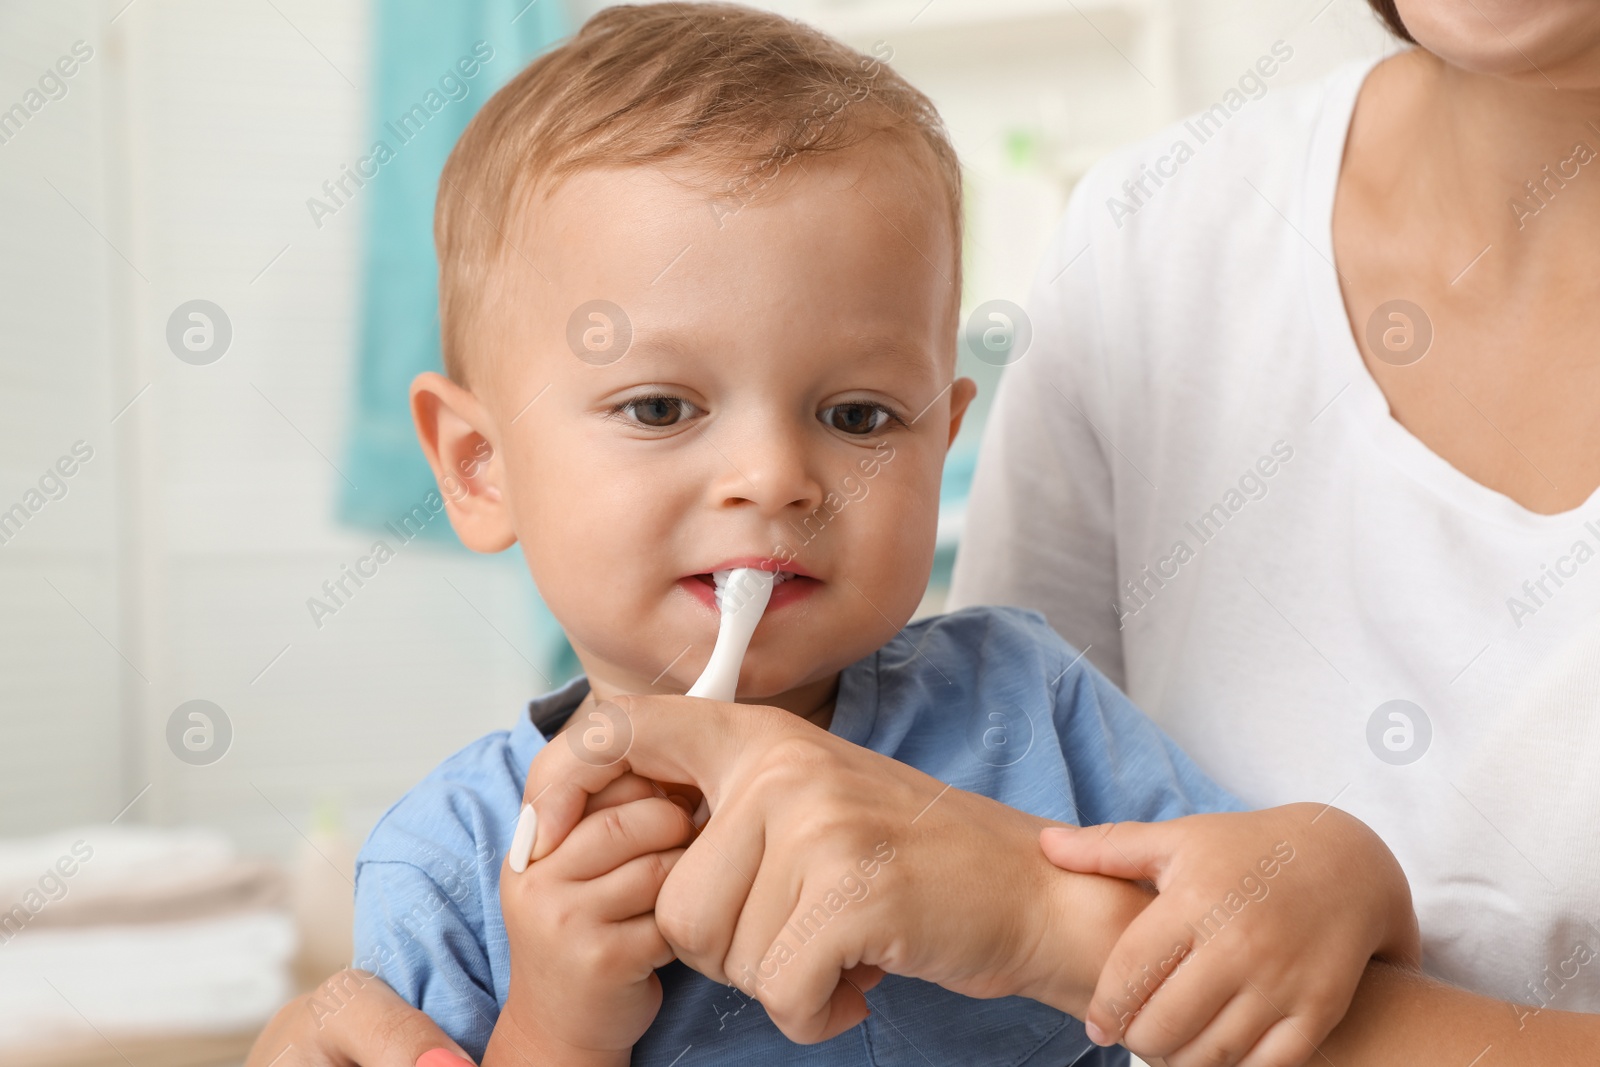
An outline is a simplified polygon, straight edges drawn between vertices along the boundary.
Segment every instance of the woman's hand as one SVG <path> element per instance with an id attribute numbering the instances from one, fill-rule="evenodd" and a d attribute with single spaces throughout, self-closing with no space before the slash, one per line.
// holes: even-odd
<path id="1" fill-rule="evenodd" d="M 732 983 L 761 1002 L 785 1036 L 802 1043 L 820 1042 L 858 1024 L 869 1013 L 866 994 L 885 972 L 915 977 L 976 998 L 1021 994 L 1081 1016 L 1115 936 L 1148 901 L 1148 894 L 1126 882 L 1092 876 L 1064 877 L 1040 853 L 1036 839 L 1047 821 L 949 786 L 900 762 L 847 742 L 783 710 L 670 696 L 630 696 L 603 703 L 592 713 L 606 721 L 588 734 L 614 751 L 557 743 L 541 749 L 530 770 L 528 791 L 539 817 L 534 862 L 552 854 L 580 819 L 591 796 L 625 773 L 698 787 L 709 805 L 711 819 L 668 875 L 656 904 L 656 923 L 679 958 L 714 981 Z"/>
<path id="2" fill-rule="evenodd" d="M 245 1067 L 473 1067 L 470 1059 L 431 1019 L 395 994 L 385 982 L 370 974 L 348 969 L 331 976 L 318 989 L 291 1000 L 270 1020 L 252 1047 Z"/>
<path id="3" fill-rule="evenodd" d="M 1200 815 L 1153 824 L 1135 823 L 1042 832 L 1043 853 L 1066 870 L 1150 881 L 1160 890 L 1157 898 L 1123 933 L 1103 970 L 1087 1020 L 1091 1037 L 1103 1044 L 1119 1041 L 1141 1056 L 1163 1058 L 1169 1067 L 1245 1064 L 1249 1067 L 1283 1067 L 1304 1063 L 1344 1015 L 1369 962 L 1374 956 L 1414 968 L 1420 964 L 1420 939 L 1406 879 L 1391 853 L 1365 824 L 1338 809 L 1318 804 L 1297 804 L 1254 812 Z"/>

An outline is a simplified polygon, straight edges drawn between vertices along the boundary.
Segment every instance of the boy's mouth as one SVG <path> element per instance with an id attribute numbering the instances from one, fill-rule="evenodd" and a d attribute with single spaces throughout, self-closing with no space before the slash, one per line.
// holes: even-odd
<path id="1" fill-rule="evenodd" d="M 773 572 L 776 565 L 775 560 L 745 559 L 728 560 L 706 571 L 685 576 L 677 583 L 703 604 L 715 615 L 720 615 L 716 595 L 714 572 L 741 567 L 751 567 Z M 801 568 L 776 569 L 774 587 L 766 609 L 767 614 L 808 596 L 821 586 L 822 582 Z"/>

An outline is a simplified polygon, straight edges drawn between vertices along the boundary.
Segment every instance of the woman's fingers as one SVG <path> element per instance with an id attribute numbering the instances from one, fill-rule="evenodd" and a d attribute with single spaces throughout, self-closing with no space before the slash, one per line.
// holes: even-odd
<path id="1" fill-rule="evenodd" d="M 532 857 L 535 862 L 550 854 L 584 815 L 590 798 L 627 773 L 661 782 L 694 785 L 715 805 L 720 789 L 746 758 L 746 741 L 778 730 L 817 729 L 780 710 L 750 705 L 727 705 L 699 698 L 668 696 L 618 696 L 584 712 L 536 755 L 531 765 L 523 799 L 538 813 Z"/>
<path id="2" fill-rule="evenodd" d="M 374 975 L 349 969 L 332 975 L 314 992 L 292 1000 L 271 1020 L 253 1046 L 245 1067 L 264 1067 L 276 1063 L 300 1062 L 335 1067 L 472 1067 L 464 1051 L 426 1015 L 411 1006 Z M 339 1003 L 337 1012 L 315 1011 L 313 1005 Z M 282 1058 L 292 1048 L 302 1059 Z"/>
<path id="3" fill-rule="evenodd" d="M 765 844 L 765 814 L 753 805 L 734 800 L 701 829 L 693 847 L 679 860 L 663 885 L 656 903 L 656 921 L 680 960 L 719 984 L 732 984 L 753 995 L 748 974 L 726 973 L 735 931 L 761 867 Z"/>
<path id="4" fill-rule="evenodd" d="M 475 1067 L 469 1059 L 444 1049 L 432 1049 L 425 1053 L 416 1061 L 416 1067 Z"/>
<path id="5" fill-rule="evenodd" d="M 858 916 L 845 911 L 830 918 L 825 906 L 820 911 L 803 889 L 799 901 L 768 930 L 778 930 L 764 958 L 756 965 L 756 991 L 774 1024 L 793 1042 L 809 1044 L 825 1041 L 861 1023 L 870 1014 L 864 988 L 846 972 L 850 957 L 864 940 L 858 930 L 847 929 Z"/>
<path id="6" fill-rule="evenodd" d="M 475 1067 L 469 1059 L 447 1050 L 436 1048 L 422 1054 L 416 1062 L 416 1067 Z"/>

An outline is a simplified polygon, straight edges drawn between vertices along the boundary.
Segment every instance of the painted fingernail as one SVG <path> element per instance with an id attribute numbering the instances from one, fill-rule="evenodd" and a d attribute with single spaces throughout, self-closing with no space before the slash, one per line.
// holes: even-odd
<path id="1" fill-rule="evenodd" d="M 433 1049 L 422 1054 L 416 1062 L 416 1067 L 475 1067 L 470 1061 L 444 1049 Z"/>
<path id="2" fill-rule="evenodd" d="M 537 814 L 531 804 L 525 804 L 520 812 L 508 854 L 508 861 L 512 871 L 519 874 L 525 871 L 529 864 L 537 829 Z"/>
<path id="3" fill-rule="evenodd" d="M 1094 1022 L 1086 1022 L 1085 1027 L 1087 1036 L 1095 1045 L 1104 1046 L 1111 1044 L 1110 1038 Z"/>

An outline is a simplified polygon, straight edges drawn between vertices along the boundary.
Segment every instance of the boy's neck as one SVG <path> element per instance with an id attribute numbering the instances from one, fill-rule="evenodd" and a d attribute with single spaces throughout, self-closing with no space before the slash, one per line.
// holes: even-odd
<path id="1" fill-rule="evenodd" d="M 759 698 L 744 698 L 738 702 L 757 704 L 781 708 L 799 716 L 825 730 L 830 729 L 840 674 L 836 672 L 827 677 L 769 697 Z M 589 678 L 591 689 L 574 713 L 574 720 L 598 702 L 629 692 L 624 688 L 612 685 L 590 673 Z"/>

